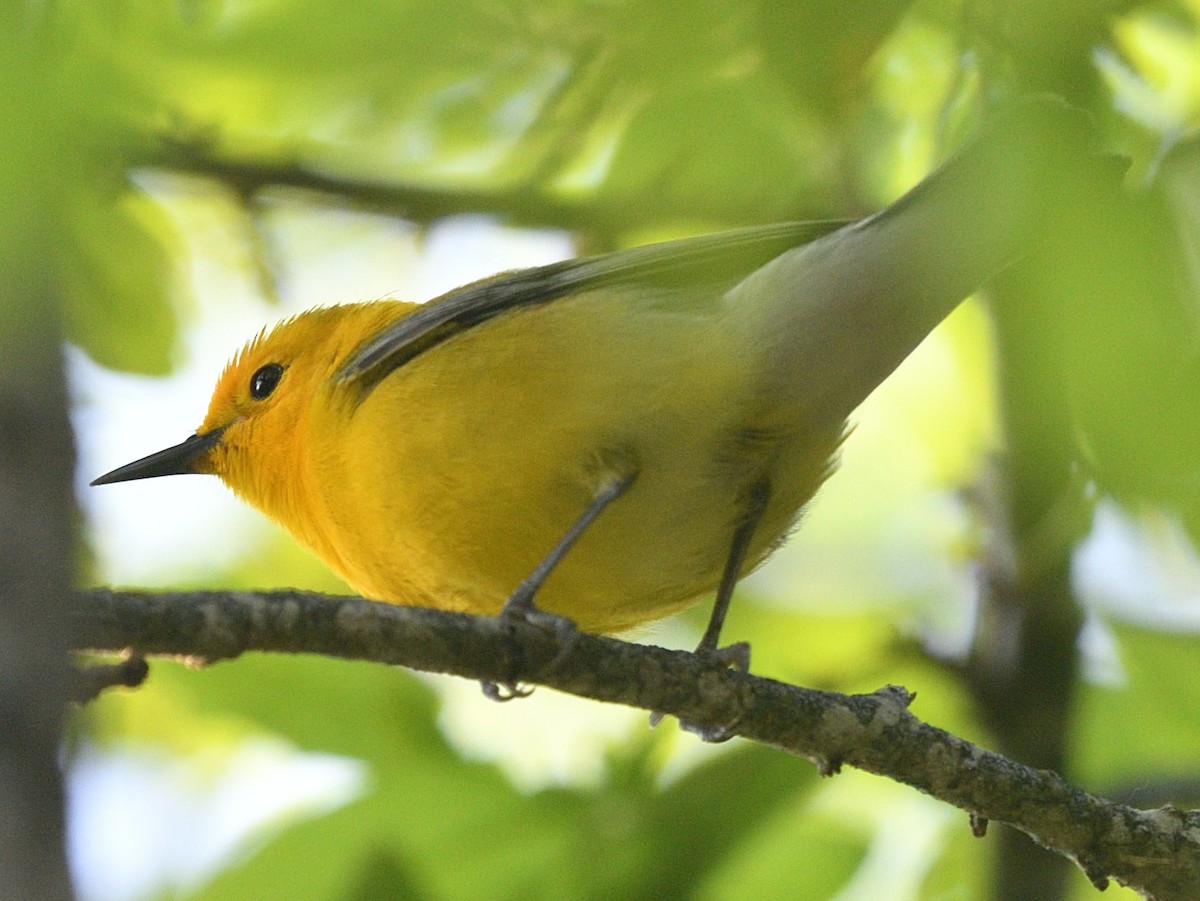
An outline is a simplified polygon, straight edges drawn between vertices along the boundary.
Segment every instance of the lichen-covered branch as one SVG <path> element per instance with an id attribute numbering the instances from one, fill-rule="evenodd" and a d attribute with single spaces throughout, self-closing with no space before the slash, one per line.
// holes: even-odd
<path id="1" fill-rule="evenodd" d="M 214 662 L 250 651 L 324 654 L 496 682 L 541 684 L 579 696 L 671 714 L 706 736 L 739 736 L 811 758 L 830 775 L 846 764 L 908 784 L 968 812 L 978 833 L 989 819 L 1009 823 L 1077 862 L 1099 888 L 1111 878 L 1159 901 L 1200 898 L 1200 814 L 1167 807 L 1145 811 L 1109 802 L 1069 785 L 1055 773 L 1023 766 L 920 721 L 909 711 L 910 694 L 892 685 L 868 695 L 849 696 L 801 688 L 710 664 L 693 654 L 584 634 L 570 638 L 529 624 L 294 591 L 152 593 L 98 589 L 82 593 L 74 615 L 76 649 L 182 656 Z"/>

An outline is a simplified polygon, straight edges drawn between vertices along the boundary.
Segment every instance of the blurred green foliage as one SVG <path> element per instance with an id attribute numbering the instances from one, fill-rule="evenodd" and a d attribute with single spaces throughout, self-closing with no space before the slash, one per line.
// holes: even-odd
<path id="1" fill-rule="evenodd" d="M 372 0 L 368 2 L 72 2 L 59 3 L 52 23 L 61 113 L 71 122 L 84 174 L 63 188 L 62 259 L 71 337 L 101 364 L 127 371 L 162 374 L 173 366 L 188 313 L 190 246 L 141 176 L 163 170 L 239 203 L 252 221 L 275 183 L 310 186 L 304 202 L 363 205 L 422 223 L 482 207 L 512 223 L 573 229 L 587 249 L 755 221 L 854 216 L 890 200 L 945 156 L 987 105 L 1030 89 L 1057 90 L 1090 110 L 1112 146 L 1131 154 L 1140 199 L 1116 201 L 1101 216 L 1064 214 L 1070 232 L 1037 274 L 1029 336 L 1043 350 L 1047 381 L 1067 385 L 1081 478 L 1132 508 L 1163 507 L 1200 535 L 1200 198 L 1194 130 L 1200 109 L 1200 3 L 1015 3 L 674 0 Z M 639 733 L 608 756 L 600 783 L 520 791 L 497 764 L 466 761 L 438 730 L 436 695 L 405 673 L 321 660 L 249 658 L 197 673 L 159 665 L 145 690 L 101 700 L 83 719 L 95 742 L 160 744 L 180 754 L 266 732 L 310 750 L 362 759 L 370 771 L 367 793 L 330 814 L 290 824 L 202 888 L 196 897 L 216 899 L 714 898 L 983 898 L 990 847 L 969 837 L 964 816 L 933 827 L 916 877 L 890 888 L 877 863 L 887 787 L 867 779 L 850 783 L 865 801 L 830 804 L 809 763 L 749 745 L 705 754 L 668 780 L 674 733 Z M 948 730 L 989 743 L 956 676 L 896 633 L 916 634 L 927 612 L 895 572 L 892 582 L 825 598 L 839 613 L 776 605 L 736 607 L 729 629 L 756 645 L 756 670 L 844 690 L 869 690 L 888 680 L 921 690 L 918 712 Z M 1097 792 L 1200 777 L 1190 662 L 1200 650 L 1195 635 L 1116 626 L 1123 682 L 1087 685 L 1071 728 L 1071 776 Z M 990 425 L 975 423 L 968 436 L 942 424 L 926 461 L 930 484 L 957 490 L 975 478 Z M 269 553 L 236 573 L 214 573 L 213 583 L 302 582 L 290 557 Z M 988 359 L 972 351 L 973 392 L 984 392 Z M 840 547 L 854 547 L 862 532 L 830 530 Z M 969 533 L 957 549 L 962 563 L 975 551 Z M 1095 894 L 1079 876 L 1074 897 Z"/>

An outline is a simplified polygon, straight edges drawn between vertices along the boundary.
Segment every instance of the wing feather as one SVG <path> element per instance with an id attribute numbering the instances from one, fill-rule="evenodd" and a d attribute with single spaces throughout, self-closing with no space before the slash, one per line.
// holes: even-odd
<path id="1" fill-rule="evenodd" d="M 846 224 L 842 221 L 824 220 L 759 226 L 650 245 L 510 272 L 458 288 L 428 303 L 365 341 L 334 374 L 335 381 L 355 381 L 366 392 L 392 371 L 449 338 L 504 313 L 603 287 L 642 285 L 653 288 L 728 288 L 784 251 L 813 240 Z"/>

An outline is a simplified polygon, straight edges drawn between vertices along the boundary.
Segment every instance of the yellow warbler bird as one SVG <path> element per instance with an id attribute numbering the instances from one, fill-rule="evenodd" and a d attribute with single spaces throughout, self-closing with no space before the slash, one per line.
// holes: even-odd
<path id="1" fill-rule="evenodd" d="M 538 609 L 568 617 L 584 630 L 617 631 L 669 614 L 717 588 L 718 601 L 700 650 L 713 653 L 735 581 L 778 547 L 830 470 L 850 412 L 967 293 L 1026 248 L 1039 226 L 1065 159 L 1055 126 L 1068 111 L 1053 104 L 1033 104 L 1007 117 L 893 206 L 856 224 L 780 224 L 660 244 L 504 274 L 455 290 L 424 305 L 384 301 L 318 308 L 288 320 L 252 341 L 226 366 L 199 431 L 184 443 L 107 473 L 92 484 L 184 473 L 214 473 L 244 499 L 280 522 L 363 595 L 378 600 L 480 613 L 530 616 Z"/>

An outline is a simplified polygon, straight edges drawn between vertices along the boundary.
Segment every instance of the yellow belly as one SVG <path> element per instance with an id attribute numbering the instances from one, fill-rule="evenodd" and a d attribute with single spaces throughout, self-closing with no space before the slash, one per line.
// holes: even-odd
<path id="1" fill-rule="evenodd" d="M 330 409 L 344 420 L 320 433 L 338 435 L 336 442 L 314 450 L 313 485 L 326 512 L 324 535 L 313 547 L 362 594 L 379 600 L 493 614 L 590 503 L 599 484 L 634 469 L 637 477 L 625 494 L 611 503 L 550 575 L 535 599 L 539 607 L 571 617 L 585 631 L 617 631 L 669 614 L 716 587 L 751 486 L 766 478 L 772 497 L 748 554 L 748 569 L 777 545 L 822 480 L 841 436 L 840 424 L 813 434 L 787 412 L 773 411 L 755 395 L 753 374 L 715 318 L 644 311 L 634 320 L 618 295 L 609 302 L 581 298 L 486 322 L 401 365 L 353 409 Z M 590 329 L 582 335 L 572 303 L 589 302 Z"/>

